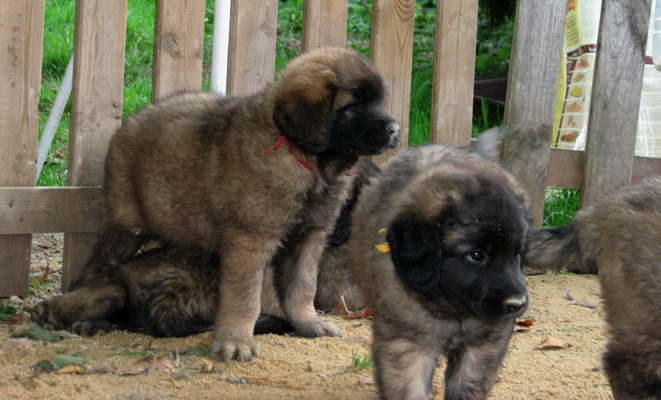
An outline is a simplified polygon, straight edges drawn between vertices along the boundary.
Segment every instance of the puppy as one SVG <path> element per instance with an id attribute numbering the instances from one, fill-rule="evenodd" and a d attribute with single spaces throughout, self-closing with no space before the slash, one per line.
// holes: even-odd
<path id="1" fill-rule="evenodd" d="M 385 167 L 380 176 L 364 189 L 354 213 L 353 238 L 348 244 L 357 280 L 374 315 L 372 352 L 375 365 L 375 379 L 383 399 L 429 399 L 434 371 L 441 355 L 446 355 L 448 360 L 445 385 L 445 399 L 485 399 L 496 378 L 497 370 L 507 350 L 515 319 L 527 309 L 528 297 L 521 270 L 521 256 L 529 223 L 524 192 L 512 176 L 494 162 L 475 153 L 444 146 L 427 146 L 414 149 L 402 154 Z M 495 136 L 489 135 L 483 138 L 478 150 L 494 148 Z"/>
<path id="2" fill-rule="evenodd" d="M 223 98 L 211 93 L 188 93 L 167 98 L 128 118 L 111 140 L 106 160 L 104 185 L 105 213 L 99 237 L 81 280 L 73 288 L 102 286 L 109 292 L 105 301 L 120 301 L 123 294 L 117 268 L 131 257 L 150 238 L 172 246 L 199 249 L 208 254 L 218 253 L 221 270 L 214 338 L 211 345 L 211 354 L 223 360 L 247 360 L 260 354 L 251 334 L 260 312 L 260 296 L 265 266 L 273 262 L 278 290 L 286 317 L 300 336 L 339 335 L 338 328 L 318 317 L 313 306 L 318 262 L 330 231 L 349 192 L 355 164 L 360 155 L 378 154 L 399 143 L 399 127 L 384 106 L 385 89 L 382 77 L 371 62 L 354 50 L 340 48 L 325 48 L 305 54 L 291 61 L 281 74 L 279 80 L 254 95 Z M 90 319 L 91 307 L 72 307 L 55 310 L 55 319 L 64 326 Z"/>
<path id="3" fill-rule="evenodd" d="M 579 271 L 598 271 L 610 337 L 603 359 L 605 368 L 615 399 L 661 399 L 661 247 L 658 242 L 661 235 L 661 176 L 647 178 L 628 188 L 613 194 L 594 205 L 578 212 L 571 224 L 561 227 L 534 229 L 529 234 L 525 259 L 526 264 L 535 267 L 551 268 L 557 271 L 564 267 Z"/>
<path id="4" fill-rule="evenodd" d="M 123 291 L 119 292 L 114 283 L 104 286 L 98 282 L 94 285 L 82 286 L 67 293 L 42 302 L 31 310 L 33 320 L 43 327 L 49 329 L 65 329 L 57 317 L 59 310 L 72 310 L 76 307 L 86 307 L 86 315 L 89 319 L 75 321 L 69 329 L 78 334 L 93 335 L 100 331 L 110 331 L 118 328 L 160 337 L 171 337 L 184 336 L 212 330 L 218 309 L 218 288 L 222 273 L 218 253 L 207 253 L 194 249 L 159 245 L 133 257 L 117 268 L 117 278 Z M 328 240 L 331 244 L 325 249 L 320 261 L 317 284 L 318 288 L 314 301 L 315 308 L 324 311 L 331 311 L 344 295 L 345 304 L 351 309 L 365 308 L 362 295 L 355 284 L 350 260 L 344 244 L 350 235 L 351 214 L 361 189 L 378 171 L 378 167 L 366 158 L 361 158 L 356 165 L 356 177 L 352 185 L 351 196 L 343 207 Z M 286 321 L 275 286 L 274 269 L 270 264 L 265 271 L 261 296 L 261 312 L 254 329 L 254 333 L 286 333 L 295 329 Z"/>

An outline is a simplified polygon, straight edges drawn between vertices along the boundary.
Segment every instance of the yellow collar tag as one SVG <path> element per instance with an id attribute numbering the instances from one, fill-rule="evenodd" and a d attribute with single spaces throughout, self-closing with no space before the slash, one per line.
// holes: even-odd
<path id="1" fill-rule="evenodd" d="M 382 253 L 386 253 L 390 252 L 390 247 L 388 242 L 384 242 L 384 243 L 376 245 L 375 246 L 375 247 L 378 251 Z"/>

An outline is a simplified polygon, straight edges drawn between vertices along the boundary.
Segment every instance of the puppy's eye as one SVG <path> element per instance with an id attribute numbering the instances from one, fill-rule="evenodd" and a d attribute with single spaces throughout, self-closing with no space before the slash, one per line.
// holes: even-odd
<path id="1" fill-rule="evenodd" d="M 476 251 L 469 252 L 466 256 L 466 257 L 470 262 L 475 263 L 481 263 L 485 262 L 485 255 L 483 251 L 479 250 L 474 250 Z"/>
<path id="2" fill-rule="evenodd" d="M 353 111 L 357 111 L 361 110 L 363 106 L 362 103 L 356 101 L 348 104 L 347 103 L 346 109 L 349 110 Z"/>

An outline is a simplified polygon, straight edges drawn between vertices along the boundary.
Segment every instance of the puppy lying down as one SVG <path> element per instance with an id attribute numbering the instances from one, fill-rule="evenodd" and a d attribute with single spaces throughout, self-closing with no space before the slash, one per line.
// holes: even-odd
<path id="1" fill-rule="evenodd" d="M 184 336 L 213 330 L 219 306 L 218 291 L 222 273 L 221 260 L 217 253 L 204 252 L 199 249 L 165 245 L 153 248 L 131 258 L 117 268 L 115 280 L 119 280 L 120 285 L 98 283 L 91 287 L 83 286 L 43 302 L 32 309 L 32 319 L 46 329 L 69 329 L 78 334 L 93 335 L 100 331 L 124 329 L 160 337 Z M 320 261 L 314 305 L 316 309 L 328 312 L 336 306 L 342 297 L 349 309 L 365 308 L 363 297 L 355 282 L 345 242 L 349 239 L 352 221 L 351 215 L 362 187 L 378 174 L 378 167 L 366 158 L 361 158 L 356 165 L 356 172 L 349 199 L 344 205 L 328 239 L 329 245 L 325 248 Z M 261 312 L 254 329 L 254 333 L 284 333 L 296 330 L 286 319 L 279 296 L 274 268 L 271 264 L 266 268 L 261 294 Z M 87 317 L 68 325 L 69 315 L 79 307 L 88 308 Z"/>
<path id="2" fill-rule="evenodd" d="M 513 177 L 497 164 L 477 154 L 450 147 L 432 145 L 409 150 L 390 162 L 362 193 L 353 216 L 353 238 L 348 244 L 357 281 L 374 316 L 372 349 L 377 385 L 383 399 L 429 399 L 433 375 L 440 356 L 447 356 L 445 399 L 484 399 L 495 381 L 497 370 L 507 350 L 515 319 L 527 309 L 528 297 L 521 270 L 521 257 L 529 221 L 524 193 Z M 495 146 L 495 133 L 485 134 L 476 152 L 482 153 Z"/>

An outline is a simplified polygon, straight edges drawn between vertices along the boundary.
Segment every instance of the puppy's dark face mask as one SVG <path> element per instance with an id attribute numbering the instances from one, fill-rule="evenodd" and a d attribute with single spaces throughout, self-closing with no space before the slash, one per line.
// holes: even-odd
<path id="1" fill-rule="evenodd" d="M 351 100 L 345 105 L 340 108 L 332 115 L 330 133 L 329 146 L 324 153 L 336 156 L 346 156 L 375 155 L 383 152 L 398 145 L 400 140 L 400 130 L 398 124 L 386 109 L 383 102 L 383 84 L 379 81 L 371 81 L 365 80 L 357 84 L 351 91 Z"/>
<path id="2" fill-rule="evenodd" d="M 486 191 L 468 196 L 460 203 L 447 205 L 434 219 L 423 219 L 404 214 L 395 219 L 388 228 L 387 239 L 390 245 L 392 259 L 397 275 L 409 290 L 420 295 L 425 299 L 452 311 L 457 318 L 472 317 L 490 321 L 501 321 L 520 316 L 527 309 L 528 296 L 522 274 L 522 254 L 528 225 L 523 207 L 508 192 L 497 193 Z"/>
<path id="3" fill-rule="evenodd" d="M 399 144 L 400 138 L 400 127 L 384 106 L 385 88 L 383 79 L 370 62 L 361 55 L 350 53 L 344 59 L 338 58 L 319 65 L 319 71 L 307 69 L 305 77 L 298 75 L 298 85 L 291 85 L 283 88 L 276 99 L 273 118 L 278 129 L 293 145 L 308 153 L 336 158 L 355 158 L 361 155 L 372 155 L 379 154 Z M 293 67 L 292 76 L 298 67 Z"/>

